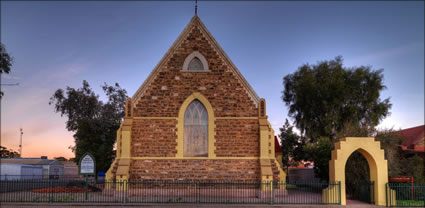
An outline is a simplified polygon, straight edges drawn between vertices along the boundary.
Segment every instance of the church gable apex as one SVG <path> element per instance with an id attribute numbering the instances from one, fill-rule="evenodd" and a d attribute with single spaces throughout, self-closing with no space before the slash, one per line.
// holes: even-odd
<path id="1" fill-rule="evenodd" d="M 260 99 L 258 96 L 249 84 L 219 45 L 214 38 L 201 21 L 198 16 L 194 16 L 163 57 L 155 67 L 148 77 L 135 93 L 132 98 L 135 106 L 141 97 L 144 95 L 150 84 L 153 82 L 160 72 L 162 70 L 167 67 L 167 63 L 172 59 L 183 43 L 186 43 L 191 33 L 199 31 L 201 36 L 207 40 L 208 44 L 223 62 L 226 67 L 233 75 L 243 87 L 255 106 L 257 107 Z M 188 67 L 193 59 L 198 59 L 196 63 L 201 70 L 193 70 L 192 73 L 206 72 L 210 72 L 210 68 L 208 66 L 207 60 L 194 47 L 194 51 L 184 58 L 184 63 L 182 60 L 182 68 L 181 66 L 183 72 L 192 72 Z"/>

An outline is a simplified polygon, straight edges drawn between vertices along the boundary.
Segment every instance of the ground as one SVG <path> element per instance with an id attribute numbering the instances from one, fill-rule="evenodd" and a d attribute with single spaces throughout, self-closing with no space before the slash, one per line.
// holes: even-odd
<path id="1" fill-rule="evenodd" d="M 21 207 L 50 207 L 54 208 L 71 207 L 75 207 L 79 208 L 86 207 L 142 207 L 207 207 L 211 208 L 220 207 L 227 207 L 238 208 L 247 207 L 252 208 L 267 207 L 271 207 L 276 208 L 281 207 L 288 208 L 286 207 L 307 208 L 315 208 L 319 207 L 323 208 L 328 207 L 336 207 L 357 208 L 366 208 L 379 207 L 379 206 L 360 203 L 361 204 L 348 204 L 347 206 L 335 205 L 263 205 L 255 205 L 243 204 L 239 205 L 229 204 L 206 204 L 208 205 L 202 204 L 128 204 L 124 205 L 118 204 L 79 204 L 75 203 L 75 204 L 69 203 L 71 204 L 54 203 L 50 204 L 44 203 L 2 203 L 1 206 L 2 208 Z"/>

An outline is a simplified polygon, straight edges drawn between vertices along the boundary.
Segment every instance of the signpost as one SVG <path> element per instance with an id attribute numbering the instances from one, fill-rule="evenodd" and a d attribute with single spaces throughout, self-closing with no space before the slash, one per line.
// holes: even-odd
<path id="1" fill-rule="evenodd" d="M 85 198 L 87 201 L 88 197 L 88 183 L 87 179 L 88 175 L 95 175 L 96 171 L 96 167 L 95 158 L 89 153 L 85 153 L 80 159 L 78 166 L 79 170 L 79 174 L 85 176 Z"/>

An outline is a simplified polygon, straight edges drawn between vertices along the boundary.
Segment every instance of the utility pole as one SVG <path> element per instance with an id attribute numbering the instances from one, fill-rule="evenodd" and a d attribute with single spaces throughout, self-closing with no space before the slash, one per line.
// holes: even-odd
<path id="1" fill-rule="evenodd" d="M 24 129 L 20 128 L 20 139 L 19 152 L 21 159 L 22 157 L 22 144 L 23 130 Z"/>

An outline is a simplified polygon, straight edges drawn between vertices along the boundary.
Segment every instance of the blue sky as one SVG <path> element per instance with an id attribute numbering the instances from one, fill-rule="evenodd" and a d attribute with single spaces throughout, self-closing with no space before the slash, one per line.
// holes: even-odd
<path id="1" fill-rule="evenodd" d="M 2 83 L 21 83 L 17 86 L 1 88 L 5 93 L 1 108 L 1 133 L 2 145 L 16 150 L 19 142 L 19 128 L 24 127 L 24 145 L 23 156 L 38 156 L 43 155 L 72 157 L 72 152 L 66 148 L 73 144 L 72 134 L 65 129 L 65 119 L 53 111 L 53 107 L 48 105 L 49 98 L 56 89 L 68 86 L 79 88 L 83 80 L 87 80 L 98 93 L 102 93 L 100 87 L 104 82 L 111 84 L 118 82 L 132 96 L 194 15 L 194 3 L 190 1 L 174 2 L 120 1 L 60 1 L 20 2 L 1 1 L 1 41 L 15 60 L 11 73 L 2 77 Z M 286 107 L 280 98 L 283 89 L 282 78 L 306 63 L 314 64 L 318 61 L 332 59 L 339 54 L 343 56 L 345 66 L 371 65 L 373 69 L 384 69 L 384 83 L 388 88 L 380 94 L 382 99 L 390 97 L 393 104 L 391 115 L 381 123 L 380 128 L 407 128 L 424 124 L 424 2 L 380 2 L 350 1 L 346 2 L 324 1 L 315 2 L 273 1 L 269 2 L 251 1 L 218 2 L 210 1 L 199 1 L 198 15 L 218 42 L 260 97 L 266 98 L 269 120 L 276 132 L 288 116 Z"/>

